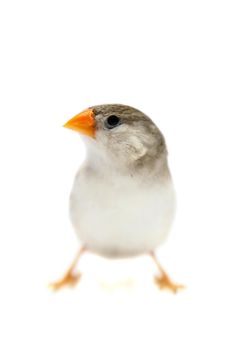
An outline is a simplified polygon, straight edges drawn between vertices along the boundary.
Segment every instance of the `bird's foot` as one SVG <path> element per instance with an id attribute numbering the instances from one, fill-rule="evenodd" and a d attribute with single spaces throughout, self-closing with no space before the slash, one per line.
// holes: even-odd
<path id="1" fill-rule="evenodd" d="M 73 287 L 78 283 L 81 277 L 81 275 L 80 273 L 76 273 L 76 275 L 73 271 L 69 270 L 64 276 L 64 277 L 59 280 L 54 282 L 49 285 L 49 287 L 55 291 L 56 291 L 66 286 Z"/>
<path id="2" fill-rule="evenodd" d="M 174 293 L 177 293 L 177 291 L 185 288 L 185 286 L 181 284 L 177 284 L 172 281 L 171 280 L 168 275 L 164 273 L 160 276 L 156 276 L 155 278 L 155 282 L 159 287 L 161 289 L 168 289 Z"/>

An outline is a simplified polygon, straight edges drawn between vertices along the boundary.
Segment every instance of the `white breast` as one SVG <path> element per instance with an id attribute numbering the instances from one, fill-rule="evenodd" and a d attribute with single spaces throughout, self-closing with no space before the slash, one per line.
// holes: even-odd
<path id="1" fill-rule="evenodd" d="M 165 182 L 155 183 L 152 185 L 147 185 L 130 177 L 123 177 L 117 176 L 116 178 L 98 177 L 97 175 L 82 169 L 76 177 L 71 194 L 70 203 L 70 210 L 71 220 L 75 230 L 81 242 L 91 250 L 102 255 L 112 257 L 130 256 L 145 253 L 155 249 L 167 236 L 173 219 L 175 207 L 175 202 L 173 186 L 170 178 Z"/>

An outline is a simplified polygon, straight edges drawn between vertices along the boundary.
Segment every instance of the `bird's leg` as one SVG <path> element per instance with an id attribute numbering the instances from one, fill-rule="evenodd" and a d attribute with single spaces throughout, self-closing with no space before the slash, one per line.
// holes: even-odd
<path id="1" fill-rule="evenodd" d="M 82 274 L 75 272 L 75 268 L 79 261 L 81 256 L 86 250 L 86 248 L 85 247 L 81 247 L 71 265 L 67 271 L 61 279 L 50 284 L 49 287 L 56 291 L 65 286 L 75 286 L 78 281 L 80 280 Z"/>
<path id="2" fill-rule="evenodd" d="M 183 285 L 174 283 L 162 267 L 158 261 L 156 256 L 154 252 L 151 252 L 150 254 L 157 266 L 160 272 L 160 276 L 155 276 L 155 283 L 157 283 L 160 289 L 168 289 L 175 293 L 179 290 L 185 288 Z"/>

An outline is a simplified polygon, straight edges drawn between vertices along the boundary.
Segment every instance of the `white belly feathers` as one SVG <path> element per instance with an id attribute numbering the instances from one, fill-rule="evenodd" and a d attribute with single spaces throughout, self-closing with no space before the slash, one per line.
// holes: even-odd
<path id="1" fill-rule="evenodd" d="M 77 234 L 82 244 L 92 251 L 105 256 L 112 257 L 124 257 L 146 253 L 156 248 L 167 237 L 174 216 L 175 206 L 175 197 L 171 179 L 150 185 L 137 181 L 130 177 L 124 178 L 117 177 L 117 182 L 113 179 L 99 178 L 81 169 L 75 179 L 70 199 L 70 214 L 72 223 Z"/>

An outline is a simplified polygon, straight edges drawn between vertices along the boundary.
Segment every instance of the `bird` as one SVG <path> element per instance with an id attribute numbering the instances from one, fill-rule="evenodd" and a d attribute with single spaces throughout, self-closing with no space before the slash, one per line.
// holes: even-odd
<path id="1" fill-rule="evenodd" d="M 69 120 L 64 127 L 80 133 L 86 147 L 86 157 L 75 177 L 70 196 L 69 212 L 72 225 L 81 243 L 81 247 L 71 265 L 62 278 L 50 285 L 55 291 L 67 285 L 73 286 L 80 280 L 81 274 L 75 270 L 82 255 L 87 251 L 92 252 L 106 258 L 129 258 L 147 254 L 152 257 L 159 271 L 159 275 L 154 277 L 154 282 L 156 282 L 160 289 L 168 289 L 175 293 L 184 286 L 173 281 L 161 265 L 157 258 L 156 250 L 167 238 L 171 229 L 175 213 L 176 203 L 176 196 L 172 178 L 168 163 L 168 154 L 165 139 L 162 133 L 149 116 L 134 107 L 121 104 L 104 104 L 87 108 Z"/>

